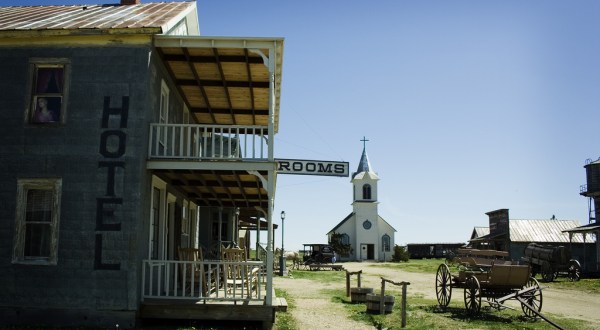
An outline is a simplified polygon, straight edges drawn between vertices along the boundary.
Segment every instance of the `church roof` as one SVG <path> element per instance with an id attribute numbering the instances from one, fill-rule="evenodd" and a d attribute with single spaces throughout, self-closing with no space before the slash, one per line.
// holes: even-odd
<path id="1" fill-rule="evenodd" d="M 357 171 L 353 174 L 352 178 L 354 179 L 357 174 L 367 172 L 374 173 L 374 171 L 372 171 L 372 167 L 369 160 L 368 156 L 366 152 L 366 147 L 363 147 L 361 158 L 358 165 Z"/>
<path id="2" fill-rule="evenodd" d="M 355 215 L 355 212 L 352 212 L 347 216 L 339 223 L 332 229 L 326 234 L 328 235 L 332 233 L 335 233 L 336 230 L 341 227 L 341 226 Z M 397 230 L 392 226 L 384 219 L 380 216 L 378 214 L 378 219 L 382 221 L 386 224 L 390 226 L 394 232 L 397 232 Z"/>

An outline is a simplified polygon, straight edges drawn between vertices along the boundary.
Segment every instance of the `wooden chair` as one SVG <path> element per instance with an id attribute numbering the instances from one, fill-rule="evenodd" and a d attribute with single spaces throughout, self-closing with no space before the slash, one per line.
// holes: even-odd
<path id="1" fill-rule="evenodd" d="M 182 284 L 185 285 L 186 293 L 193 294 L 192 290 L 199 287 L 201 283 L 202 289 L 202 296 L 209 296 L 212 290 L 209 290 L 209 285 L 207 277 L 207 271 L 200 265 L 195 262 L 203 261 L 203 254 L 201 249 L 189 248 L 179 248 L 178 250 L 178 256 L 180 261 L 189 261 L 195 263 L 181 263 L 179 271 L 180 271 Z M 214 275 L 211 280 L 211 282 L 215 280 Z"/>
<path id="2" fill-rule="evenodd" d="M 235 248 L 223 248 L 222 251 L 223 271 L 225 278 L 225 290 L 230 294 L 233 290 L 234 295 L 238 290 L 244 296 L 244 290 L 247 297 L 251 297 L 253 292 L 258 286 L 258 274 L 259 268 L 241 264 L 247 261 L 247 258 L 245 249 Z"/>

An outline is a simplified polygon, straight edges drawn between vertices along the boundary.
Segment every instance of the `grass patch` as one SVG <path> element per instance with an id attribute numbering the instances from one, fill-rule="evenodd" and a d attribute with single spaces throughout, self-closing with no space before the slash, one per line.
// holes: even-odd
<path id="1" fill-rule="evenodd" d="M 295 302 L 293 298 L 284 290 L 278 289 L 276 287 L 275 292 L 277 297 L 282 297 L 286 299 L 288 306 L 287 312 L 276 312 L 276 318 L 274 326 L 275 329 L 284 330 L 294 330 L 298 329 L 297 323 L 289 311 L 295 308 Z"/>
<path id="2" fill-rule="evenodd" d="M 374 264 L 373 267 L 378 267 L 392 269 L 396 269 L 410 272 L 423 273 L 436 273 L 437 270 L 440 264 L 444 263 L 445 259 L 410 259 L 406 262 L 392 263 L 386 263 Z"/>
<path id="3" fill-rule="evenodd" d="M 582 279 L 578 281 L 572 282 L 568 278 L 564 277 L 560 277 L 552 282 L 542 282 L 541 278 L 537 277 L 538 281 L 540 282 L 540 286 L 544 287 L 546 286 L 559 289 L 576 290 L 585 292 L 593 294 L 600 294 L 600 280 L 596 279 Z"/>
<path id="4" fill-rule="evenodd" d="M 339 283 L 345 283 L 346 272 L 342 271 L 337 271 L 323 270 L 319 271 L 303 270 L 292 270 L 292 277 L 299 279 L 306 279 L 320 282 L 321 283 L 334 283 L 332 282 Z"/>
<path id="5" fill-rule="evenodd" d="M 512 329 L 518 329 L 539 330 L 553 328 L 550 324 L 540 319 L 532 320 L 524 317 L 521 311 L 506 309 L 500 311 L 483 306 L 480 314 L 476 316 L 471 316 L 467 314 L 462 301 L 452 303 L 445 309 L 438 308 L 437 301 L 430 299 L 426 299 L 421 295 L 409 295 L 407 301 L 407 317 L 405 329 Z M 401 316 L 400 297 L 396 296 L 392 313 L 384 315 L 367 313 L 365 304 L 358 304 L 352 303 L 343 290 L 328 290 L 326 293 L 332 296 L 332 301 L 343 304 L 349 315 L 352 319 L 380 329 L 401 329 Z M 596 324 L 580 320 L 559 317 L 551 314 L 544 314 L 565 329 L 596 329 Z"/>

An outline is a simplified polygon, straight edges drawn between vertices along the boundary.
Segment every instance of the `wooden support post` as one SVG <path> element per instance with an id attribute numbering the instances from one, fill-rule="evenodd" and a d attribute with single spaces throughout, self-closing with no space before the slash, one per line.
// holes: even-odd
<path id="1" fill-rule="evenodd" d="M 362 270 L 355 272 L 349 272 L 347 269 L 346 272 L 346 293 L 348 298 L 351 294 L 350 285 L 350 279 L 351 275 L 357 275 L 358 281 L 358 286 L 360 289 L 361 285 L 361 276 Z"/>
<path id="2" fill-rule="evenodd" d="M 385 281 L 398 286 L 402 286 L 402 290 L 401 313 L 401 326 L 403 329 L 406 325 L 406 310 L 407 286 L 411 284 L 408 282 L 395 282 L 381 277 L 382 283 L 381 287 L 380 304 L 380 314 L 384 314 L 385 286 Z"/>
<path id="3" fill-rule="evenodd" d="M 410 283 L 403 282 L 402 288 L 402 292 L 401 311 L 401 326 L 402 328 L 406 327 L 406 311 L 407 285 Z"/>

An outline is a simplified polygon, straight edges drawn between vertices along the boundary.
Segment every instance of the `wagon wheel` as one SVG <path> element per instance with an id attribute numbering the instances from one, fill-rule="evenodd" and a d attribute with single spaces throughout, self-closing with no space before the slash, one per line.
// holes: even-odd
<path id="1" fill-rule="evenodd" d="M 554 280 L 555 276 L 554 272 L 549 262 L 544 261 L 541 266 L 541 272 L 542 278 L 544 282 L 550 282 Z"/>
<path id="2" fill-rule="evenodd" d="M 540 312 L 542 308 L 542 290 L 541 290 L 538 282 L 535 278 L 531 277 L 528 281 L 523 289 L 533 287 L 535 287 L 535 289 L 526 293 L 521 296 L 529 306 L 533 307 L 537 312 Z M 532 318 L 536 318 L 537 315 L 529 308 L 525 304 L 521 303 L 522 310 L 526 317 Z"/>
<path id="3" fill-rule="evenodd" d="M 481 291 L 480 284 L 478 280 L 475 276 L 470 276 L 465 283 L 464 296 L 465 306 L 469 314 L 474 315 L 478 314 L 480 312 L 481 304 Z"/>
<path id="4" fill-rule="evenodd" d="M 570 260 L 570 265 L 568 269 L 568 275 L 570 280 L 573 281 L 579 281 L 580 279 L 581 271 L 581 267 L 580 263 L 576 260 Z"/>
<path id="5" fill-rule="evenodd" d="M 449 269 L 446 264 L 440 264 L 437 271 L 436 278 L 436 294 L 439 305 L 443 308 L 447 307 L 450 301 L 452 292 L 451 279 L 451 274 Z"/>

